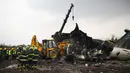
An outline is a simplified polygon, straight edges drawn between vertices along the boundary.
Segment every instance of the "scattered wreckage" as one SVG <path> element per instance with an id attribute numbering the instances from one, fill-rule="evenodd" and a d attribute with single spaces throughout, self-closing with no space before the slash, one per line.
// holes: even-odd
<path id="1" fill-rule="evenodd" d="M 87 34 L 80 30 L 77 23 L 76 22 L 76 26 L 74 30 L 69 33 L 62 33 L 63 30 L 65 25 L 67 22 L 67 20 L 71 11 L 71 10 L 74 6 L 72 3 L 70 8 L 71 9 L 69 9 L 65 19 L 60 30 L 61 31 L 59 31 L 52 35 L 52 39 L 53 37 L 54 39 L 56 43 L 56 44 L 60 42 L 65 42 L 67 43 L 67 47 L 66 45 L 64 46 L 63 46 L 65 51 L 65 55 L 75 55 L 72 57 L 76 57 L 76 59 L 84 60 L 88 60 L 92 59 L 91 60 L 95 58 L 99 58 L 99 56 L 103 56 L 101 57 L 105 56 L 104 57 L 109 55 L 113 48 L 113 47 L 109 42 L 97 39 L 93 39 L 93 38 L 88 36 Z M 74 18 L 74 16 L 71 17 Z"/>
<path id="2" fill-rule="evenodd" d="M 126 59 L 130 58 L 129 42 L 130 38 L 129 39 L 130 33 L 130 31 L 129 30 L 125 30 L 126 34 L 120 39 L 115 43 L 116 42 L 110 42 L 98 39 L 94 39 L 91 37 L 86 34 L 88 33 L 85 33 L 81 30 L 79 28 L 77 23 L 76 22 L 76 26 L 74 30 L 69 33 L 64 33 L 62 32 L 66 24 L 70 14 L 74 6 L 75 5 L 71 4 L 70 8 L 67 13 L 61 28 L 59 31 L 52 35 L 52 38 L 54 38 L 53 43 L 54 41 L 59 51 L 60 48 L 62 51 L 63 52 L 57 51 L 56 52 L 56 47 L 54 50 L 50 50 L 54 52 L 57 56 L 54 55 L 54 59 L 55 57 L 56 59 L 61 52 L 62 54 L 59 56 L 70 56 L 75 57 L 74 59 L 84 60 L 88 60 L 92 61 L 94 60 L 98 61 L 96 60 L 101 60 L 108 59 L 109 55 L 111 57 L 116 57 L 120 59 Z M 60 45 L 64 45 L 63 46 L 59 48 L 58 46 Z M 72 16 L 73 21 L 74 20 L 74 16 Z M 42 44 L 44 48 L 44 43 L 42 43 Z M 62 44 L 65 43 L 67 44 Z M 64 55 L 63 53 L 64 52 Z"/>

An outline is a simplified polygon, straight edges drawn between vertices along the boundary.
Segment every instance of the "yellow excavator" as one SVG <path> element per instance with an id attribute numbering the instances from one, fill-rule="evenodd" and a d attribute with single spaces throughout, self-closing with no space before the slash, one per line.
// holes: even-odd
<path id="1" fill-rule="evenodd" d="M 38 51 L 40 52 L 47 58 L 55 59 L 60 56 L 64 55 L 64 49 L 63 49 L 66 44 L 67 46 L 67 43 L 63 42 L 58 42 L 60 43 L 56 44 L 54 39 L 48 39 L 50 40 L 46 39 L 42 40 L 42 44 L 40 44 L 37 40 L 36 36 L 35 34 L 32 38 L 31 43 L 31 44 L 32 47 L 36 46 Z"/>

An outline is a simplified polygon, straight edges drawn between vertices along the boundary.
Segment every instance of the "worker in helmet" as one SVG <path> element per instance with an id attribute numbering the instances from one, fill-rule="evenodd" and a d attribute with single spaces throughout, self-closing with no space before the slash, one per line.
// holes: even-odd
<path id="1" fill-rule="evenodd" d="M 21 54 L 23 50 L 21 49 L 24 49 L 20 46 L 21 47 L 18 47 L 16 52 L 17 56 L 16 60 L 17 58 L 19 65 L 18 63 L 18 68 L 19 68 L 23 67 L 21 65 L 20 57 L 21 59 Z"/>
<path id="2" fill-rule="evenodd" d="M 33 57 L 33 61 L 32 59 L 33 66 L 31 67 L 36 68 L 37 68 L 37 63 L 39 60 L 40 56 L 40 52 L 38 51 L 36 46 L 34 47 L 33 48 L 34 56 Z"/>
<path id="3" fill-rule="evenodd" d="M 32 68 L 33 66 L 33 62 L 32 62 L 34 55 L 33 48 L 31 46 L 28 50 L 27 61 L 28 59 L 28 64 L 29 68 Z"/>
<path id="4" fill-rule="evenodd" d="M 14 48 L 11 48 L 10 50 L 12 59 L 14 59 L 13 54 Z"/>
<path id="5" fill-rule="evenodd" d="M 13 59 L 16 59 L 16 49 L 15 48 L 11 48 L 11 55 Z"/>
<path id="6" fill-rule="evenodd" d="M 6 53 L 5 56 L 6 60 L 8 60 L 11 54 L 11 52 L 9 48 L 7 49 L 5 48 Z"/>
<path id="7" fill-rule="evenodd" d="M 19 46 L 16 51 L 17 58 L 19 55 L 20 55 L 23 50 L 22 46 Z"/>
<path id="8" fill-rule="evenodd" d="M 29 70 L 27 68 L 27 61 L 28 63 L 27 59 L 28 51 L 27 53 L 26 49 L 24 49 L 20 52 L 19 53 L 18 58 L 17 58 L 19 62 L 18 69 L 19 67 L 20 71 L 24 70 L 25 71 Z"/>

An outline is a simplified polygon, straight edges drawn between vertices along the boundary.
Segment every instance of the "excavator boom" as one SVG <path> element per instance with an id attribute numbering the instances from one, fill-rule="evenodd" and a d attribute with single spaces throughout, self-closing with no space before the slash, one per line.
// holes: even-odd
<path id="1" fill-rule="evenodd" d="M 42 52 L 42 46 L 41 48 L 40 43 L 35 39 L 37 39 L 35 34 L 32 38 L 31 43 L 32 48 L 33 47 L 36 46 L 39 52 Z"/>

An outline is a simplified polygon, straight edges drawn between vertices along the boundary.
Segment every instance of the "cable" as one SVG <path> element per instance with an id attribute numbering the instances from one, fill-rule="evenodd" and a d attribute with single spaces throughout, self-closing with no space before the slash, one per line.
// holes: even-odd
<path id="1" fill-rule="evenodd" d="M 72 17 L 73 22 L 75 18 L 74 15 L 74 8 L 73 6 Z M 70 0 L 73 2 L 70 2 L 74 4 L 72 5 L 75 5 L 74 1 L 76 0 Z"/>
<path id="2" fill-rule="evenodd" d="M 72 15 L 72 19 L 74 22 L 74 9 L 73 7 Z"/>

